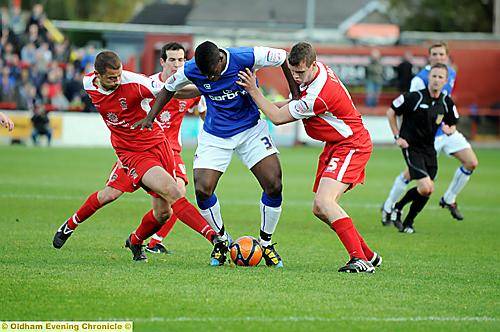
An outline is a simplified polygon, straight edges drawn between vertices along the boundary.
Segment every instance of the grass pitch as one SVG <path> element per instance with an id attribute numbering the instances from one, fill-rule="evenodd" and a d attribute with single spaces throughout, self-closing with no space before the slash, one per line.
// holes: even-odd
<path id="1" fill-rule="evenodd" d="M 261 265 L 256 268 L 212 267 L 208 265 L 211 245 L 179 222 L 165 242 L 174 255 L 152 256 L 146 264 L 132 262 L 130 252 L 123 248 L 123 242 L 150 207 L 148 195 L 141 191 L 126 196 L 101 210 L 79 227 L 62 250 L 52 249 L 52 237 L 58 226 L 79 207 L 89 194 L 102 187 L 115 158 L 111 149 L 56 149 L 12 147 L 0 147 L 0 232 L 2 236 L 0 243 L 0 320 L 134 320 L 134 331 L 232 330 L 236 331 L 367 330 L 404 331 L 450 330 L 459 331 L 499 330 L 500 268 L 495 256 L 499 248 L 500 194 L 498 164 L 500 157 L 498 150 L 477 150 L 480 165 L 458 201 L 466 219 L 462 222 L 453 221 L 448 212 L 438 208 L 438 200 L 445 190 L 458 164 L 454 159 L 441 156 L 435 193 L 415 224 L 415 235 L 399 234 L 395 228 L 381 227 L 379 208 L 403 163 L 401 154 L 397 149 L 376 148 L 368 167 L 366 184 L 345 195 L 342 203 L 371 247 L 383 256 L 383 264 L 374 275 L 349 275 L 336 272 L 348 258 L 336 235 L 311 214 L 312 195 L 311 189 L 320 148 L 282 149 L 281 160 L 284 172 L 284 205 L 280 223 L 273 239 L 284 260 L 285 268 L 277 271 Z M 258 207 L 261 192 L 256 181 L 235 157 L 230 168 L 222 178 L 217 191 L 227 229 L 235 237 L 246 235 L 258 236 L 260 219 Z M 192 149 L 184 153 L 187 164 L 191 165 Z M 191 183 L 188 197 L 193 201 Z"/>

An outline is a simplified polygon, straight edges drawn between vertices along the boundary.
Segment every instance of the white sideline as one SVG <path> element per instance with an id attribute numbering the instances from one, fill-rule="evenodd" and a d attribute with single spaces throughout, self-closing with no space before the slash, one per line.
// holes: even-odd
<path id="1" fill-rule="evenodd" d="M 45 200 L 67 200 L 71 201 L 74 200 L 83 202 L 86 198 L 86 196 L 78 195 L 51 195 L 29 194 L 0 193 L 0 198 L 28 199 Z M 257 196 L 255 200 L 221 199 L 221 205 L 227 204 L 249 206 L 258 206 L 259 202 Z M 347 207 L 350 207 L 368 209 L 380 209 L 382 203 L 374 203 L 370 202 L 366 203 L 350 202 L 341 203 Z M 310 208 L 312 207 L 312 196 L 311 201 L 291 200 L 283 199 L 283 206 L 302 206 Z M 482 207 L 464 204 L 464 209 L 471 211 L 483 211 L 500 212 L 500 207 Z M 138 197 L 131 197 L 127 195 L 121 199 L 136 202 L 144 201 L 149 203 L 150 199 L 148 196 Z M 425 209 L 436 210 L 442 210 L 438 205 L 428 205 Z M 192 197 L 188 197 L 188 199 L 192 199 Z"/>
<path id="2" fill-rule="evenodd" d="M 413 317 L 326 317 L 304 316 L 272 317 L 253 317 L 248 317 L 161 317 L 139 318 L 127 318 L 111 319 L 122 321 L 132 321 L 135 323 L 144 323 L 159 322 L 170 323 L 193 322 L 340 322 L 344 321 L 373 322 L 465 322 L 469 321 L 478 322 L 491 322 L 499 320 L 495 317 L 480 316 L 462 317 L 452 317 L 431 316 L 423 317 L 419 316 Z"/>

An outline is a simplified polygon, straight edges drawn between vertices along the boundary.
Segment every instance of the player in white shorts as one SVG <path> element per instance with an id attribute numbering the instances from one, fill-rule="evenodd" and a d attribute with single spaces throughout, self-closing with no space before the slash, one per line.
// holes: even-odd
<path id="1" fill-rule="evenodd" d="M 455 172 L 453 179 L 444 195 L 441 198 L 439 204 L 442 208 L 447 208 L 454 219 L 463 220 L 463 215 L 459 210 L 456 201 L 456 197 L 460 193 L 467 183 L 478 164 L 478 160 L 471 146 L 464 136 L 458 130 L 450 136 L 444 134 L 440 128 L 435 136 L 435 148 L 438 154 L 442 151 L 449 155 L 454 157 L 460 161 L 461 165 Z M 427 88 L 428 80 L 428 74 L 431 66 L 437 63 L 448 65 L 449 59 L 448 48 L 445 42 L 439 42 L 429 46 L 429 65 L 423 69 L 412 79 L 411 84 L 410 91 L 416 91 Z M 395 216 L 392 212 L 394 204 L 405 191 L 406 186 L 410 181 L 410 176 L 407 168 L 399 175 L 396 178 L 389 194 L 382 208 L 382 225 L 390 225 L 393 223 Z M 456 77 L 456 71 L 450 66 L 448 66 L 449 74 L 448 81 L 443 90 L 451 95 L 454 85 Z"/>

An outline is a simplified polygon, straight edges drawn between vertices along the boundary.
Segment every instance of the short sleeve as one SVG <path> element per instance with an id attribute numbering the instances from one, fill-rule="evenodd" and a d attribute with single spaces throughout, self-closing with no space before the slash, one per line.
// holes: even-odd
<path id="1" fill-rule="evenodd" d="M 206 101 L 204 96 L 201 96 L 198 105 L 198 113 L 201 113 L 206 112 L 207 108 Z"/>
<path id="2" fill-rule="evenodd" d="M 254 47 L 254 56 L 255 60 L 253 69 L 259 69 L 265 67 L 278 67 L 282 65 L 286 60 L 286 51 L 282 49 L 278 49 L 266 47 Z"/>
<path id="3" fill-rule="evenodd" d="M 175 73 L 167 79 L 164 85 L 164 87 L 167 91 L 174 92 L 179 90 L 188 85 L 192 83 L 186 76 L 184 71 L 184 67 L 182 67 Z"/>
<path id="4" fill-rule="evenodd" d="M 409 108 L 410 99 L 410 94 L 406 93 L 402 94 L 392 101 L 391 106 L 391 108 L 395 111 L 396 115 L 401 115 L 405 113 Z"/>
<path id="5" fill-rule="evenodd" d="M 443 119 L 444 123 L 445 123 L 450 126 L 455 125 L 458 123 L 459 115 L 456 105 L 454 103 L 451 98 L 447 97 L 445 98 L 446 112 Z"/>
<path id="6" fill-rule="evenodd" d="M 288 104 L 290 113 L 295 119 L 303 119 L 312 117 L 323 113 L 327 111 L 328 109 L 326 104 L 322 98 L 318 96 L 310 94 L 308 94 L 297 100 L 293 100 Z"/>
<path id="7" fill-rule="evenodd" d="M 133 73 L 133 80 L 137 83 L 139 88 L 140 94 L 143 98 L 155 98 L 157 94 L 161 91 L 162 85 L 157 82 L 149 77 L 139 74 Z"/>

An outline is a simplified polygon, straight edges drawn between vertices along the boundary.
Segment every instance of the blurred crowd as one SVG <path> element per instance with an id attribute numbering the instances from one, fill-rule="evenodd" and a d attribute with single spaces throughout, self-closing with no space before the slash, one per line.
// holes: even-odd
<path id="1" fill-rule="evenodd" d="M 82 74 L 91 71 L 96 52 L 95 48 L 91 45 L 84 48 L 76 48 L 53 27 L 46 17 L 43 5 L 35 4 L 30 12 L 22 12 L 19 7 L 0 7 L 0 13 L 1 25 L 0 62 L 1 82 L 0 87 L 0 108 L 27 110 L 35 112 L 45 112 L 58 110 L 95 111 L 82 86 Z"/>

